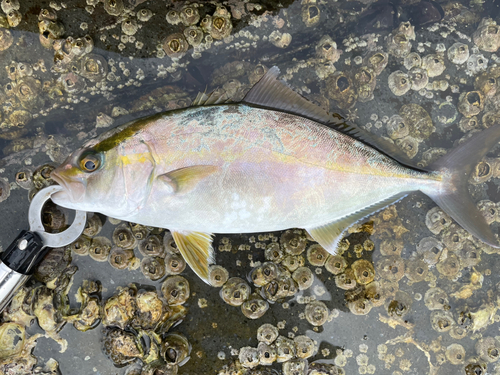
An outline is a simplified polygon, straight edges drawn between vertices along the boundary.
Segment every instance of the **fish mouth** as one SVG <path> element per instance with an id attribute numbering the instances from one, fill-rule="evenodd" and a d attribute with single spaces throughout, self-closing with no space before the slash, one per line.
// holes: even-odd
<path id="1" fill-rule="evenodd" d="M 85 186 L 83 182 L 79 181 L 69 181 L 66 179 L 55 170 L 51 174 L 51 178 L 64 189 L 52 195 L 51 198 L 53 202 L 60 205 L 64 207 L 69 202 L 76 203 L 82 200 L 84 196 L 85 192 Z"/>

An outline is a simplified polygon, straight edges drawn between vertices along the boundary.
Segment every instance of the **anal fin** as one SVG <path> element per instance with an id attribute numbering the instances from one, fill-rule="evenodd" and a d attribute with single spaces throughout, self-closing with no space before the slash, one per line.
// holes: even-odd
<path id="1" fill-rule="evenodd" d="M 214 263 L 214 253 L 212 245 L 212 234 L 201 232 L 192 232 L 188 231 L 184 232 L 172 231 L 172 236 L 181 254 L 192 269 L 202 280 L 209 284 L 208 274 L 209 270 L 208 269 L 209 265 Z"/>
<path id="2" fill-rule="evenodd" d="M 338 252 L 338 246 L 343 236 L 343 233 L 352 225 L 366 217 L 390 205 L 395 203 L 407 195 L 407 192 L 401 193 L 376 203 L 356 212 L 320 226 L 311 228 L 305 228 L 314 240 L 318 243 L 331 254 L 336 255 Z"/>

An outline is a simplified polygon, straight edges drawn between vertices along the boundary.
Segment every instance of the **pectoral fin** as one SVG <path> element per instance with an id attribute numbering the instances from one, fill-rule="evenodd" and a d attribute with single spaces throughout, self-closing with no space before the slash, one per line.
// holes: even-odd
<path id="1" fill-rule="evenodd" d="M 214 252 L 212 246 L 212 234 L 200 232 L 181 232 L 171 231 L 173 238 L 179 250 L 183 257 L 197 275 L 209 285 L 208 276 L 208 269 L 209 265 L 214 263 Z"/>
<path id="2" fill-rule="evenodd" d="M 334 255 L 338 254 L 338 245 L 342 238 L 345 231 L 352 225 L 366 217 L 384 208 L 389 205 L 394 204 L 408 194 L 404 192 L 367 207 L 364 209 L 321 226 L 306 229 L 313 239 L 317 242 L 330 253 Z"/>
<path id="3" fill-rule="evenodd" d="M 157 179 L 161 181 L 169 191 L 171 193 L 186 193 L 195 188 L 200 181 L 218 171 L 220 167 L 209 165 L 197 165 L 178 169 L 158 176 Z"/>

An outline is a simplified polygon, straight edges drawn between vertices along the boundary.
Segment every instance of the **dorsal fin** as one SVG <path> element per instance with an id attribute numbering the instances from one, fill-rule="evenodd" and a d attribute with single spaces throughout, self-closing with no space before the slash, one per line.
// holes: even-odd
<path id="1" fill-rule="evenodd" d="M 242 102 L 248 104 L 281 111 L 308 118 L 341 132 L 362 142 L 403 164 L 414 169 L 419 169 L 400 148 L 382 138 L 377 137 L 353 124 L 348 124 L 340 114 L 330 114 L 318 106 L 309 101 L 296 92 L 284 82 L 277 79 L 280 72 L 279 68 L 275 66 L 271 68 L 247 94 L 244 98 Z"/>
<path id="2" fill-rule="evenodd" d="M 225 90 L 221 88 L 218 88 L 208 94 L 199 92 L 192 104 L 192 106 L 210 105 L 223 104 L 229 102 L 230 100 Z"/>

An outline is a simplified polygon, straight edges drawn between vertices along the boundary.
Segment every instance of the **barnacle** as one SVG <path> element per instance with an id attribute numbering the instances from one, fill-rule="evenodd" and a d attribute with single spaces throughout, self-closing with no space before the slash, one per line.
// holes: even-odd
<path id="1" fill-rule="evenodd" d="M 460 65 L 464 63 L 468 60 L 469 56 L 469 49 L 467 45 L 463 43 L 458 42 L 456 43 L 455 43 L 448 49 L 447 54 L 449 60 L 454 64 Z"/>
<path id="2" fill-rule="evenodd" d="M 141 262 L 141 270 L 143 274 L 151 280 L 155 281 L 163 277 L 166 273 L 166 269 L 164 259 L 156 257 L 145 256 Z"/>
<path id="3" fill-rule="evenodd" d="M 323 302 L 319 301 L 314 301 L 306 305 L 305 310 L 305 316 L 307 321 L 311 324 L 315 326 L 319 326 L 323 325 L 327 321 L 329 314 L 328 308 Z"/>
<path id="4" fill-rule="evenodd" d="M 394 298 L 389 300 L 386 304 L 386 308 L 389 315 L 395 317 L 402 317 L 406 315 L 410 311 L 412 304 L 412 298 L 406 293 L 402 291 L 397 291 Z"/>
<path id="5" fill-rule="evenodd" d="M 272 281 L 263 287 L 264 296 L 268 301 L 275 302 L 280 299 L 287 297 L 292 296 L 298 291 L 298 287 L 295 281 L 291 277 L 283 275 Z"/>
<path id="6" fill-rule="evenodd" d="M 278 266 L 272 262 L 266 262 L 259 266 L 254 268 L 250 273 L 250 277 L 255 286 L 263 286 L 267 284 L 271 281 L 275 279 L 279 274 Z"/>
<path id="7" fill-rule="evenodd" d="M 403 63 L 406 69 L 410 70 L 415 67 L 420 68 L 422 64 L 422 59 L 419 54 L 415 52 L 411 52 L 404 58 L 404 62 Z"/>
<path id="8" fill-rule="evenodd" d="M 248 298 L 248 299 L 241 304 L 241 308 L 242 312 L 247 318 L 252 319 L 257 319 L 263 316 L 269 308 L 269 303 L 265 300 L 259 295 L 253 292 Z"/>
<path id="9" fill-rule="evenodd" d="M 104 326 L 115 326 L 124 329 L 129 325 L 134 317 L 137 310 L 137 304 L 135 299 L 136 289 L 131 287 L 120 288 L 120 287 L 117 289 L 118 293 L 109 298 L 104 304 L 102 312 L 103 313 L 102 322 Z"/>
<path id="10" fill-rule="evenodd" d="M 455 252 L 459 251 L 462 247 L 466 239 L 471 236 L 462 228 L 456 225 L 452 225 L 446 229 L 442 234 L 442 241 L 445 247 L 449 250 Z"/>
<path id="11" fill-rule="evenodd" d="M 44 103 L 44 99 L 40 97 L 41 89 L 41 85 L 40 81 L 32 77 L 27 76 L 21 79 L 15 86 L 14 92 L 16 96 L 20 101 L 23 107 L 28 110 L 32 110 L 37 109 L 42 107 Z"/>
<path id="12" fill-rule="evenodd" d="M 111 359 L 115 366 L 122 367 L 129 363 L 133 362 L 137 358 L 141 358 L 143 354 L 143 349 L 137 337 L 130 333 L 117 328 L 108 328 L 105 332 L 103 343 L 103 349 L 105 354 Z"/>
<path id="13" fill-rule="evenodd" d="M 388 63 L 388 54 L 384 52 L 380 51 L 378 51 L 367 55 L 364 60 L 363 63 L 367 66 L 373 69 L 375 75 L 378 75 L 384 70 Z"/>
<path id="14" fill-rule="evenodd" d="M 110 251 L 108 258 L 108 261 L 113 268 L 120 269 L 126 269 L 131 263 L 134 258 L 134 254 L 133 250 L 120 248 L 121 247 L 113 247 Z"/>
<path id="15" fill-rule="evenodd" d="M 446 277 L 451 279 L 455 277 L 461 269 L 460 259 L 454 254 L 448 253 L 448 256 L 444 259 L 440 260 L 436 265 L 436 268 L 440 274 Z"/>
<path id="16" fill-rule="evenodd" d="M 269 41 L 275 46 L 281 48 L 286 48 L 291 42 L 292 38 L 291 34 L 287 33 L 282 33 L 278 30 L 274 30 L 269 36 Z"/>
<path id="17" fill-rule="evenodd" d="M 221 298 L 228 304 L 232 306 L 239 306 L 243 304 L 243 302 L 247 300 L 250 295 L 251 291 L 250 287 L 243 279 L 236 277 L 232 277 L 225 283 L 220 292 Z"/>
<path id="18" fill-rule="evenodd" d="M 373 306 L 373 305 L 370 300 L 368 300 L 364 298 L 360 298 L 353 301 L 348 301 L 347 305 L 351 313 L 355 315 L 367 315 L 371 310 Z"/>
<path id="19" fill-rule="evenodd" d="M 387 130 L 388 134 L 391 139 L 399 139 L 409 135 L 409 127 L 405 124 L 404 120 L 401 116 L 397 115 L 393 115 L 389 120 L 387 123 Z"/>
<path id="20" fill-rule="evenodd" d="M 138 30 L 138 25 L 136 21 L 132 19 L 126 19 L 121 23 L 122 32 L 127 35 L 135 35 Z"/>
<path id="21" fill-rule="evenodd" d="M 428 264 L 424 260 L 420 259 L 416 259 L 414 260 L 407 260 L 405 266 L 405 275 L 412 283 L 416 283 L 424 280 L 428 273 Z"/>
<path id="22" fill-rule="evenodd" d="M 389 75 L 388 82 L 389 88 L 393 93 L 394 95 L 399 96 L 403 95 L 409 91 L 411 87 L 411 81 L 409 75 L 401 71 L 398 70 L 393 72 Z"/>
<path id="23" fill-rule="evenodd" d="M 141 254 L 146 257 L 164 257 L 165 253 L 163 246 L 162 240 L 159 235 L 150 234 L 143 240 L 138 243 L 138 248 Z"/>
<path id="24" fill-rule="evenodd" d="M 308 361 L 304 359 L 293 359 L 283 363 L 282 367 L 283 375 L 287 375 L 302 374 L 306 373 L 306 372 L 308 368 Z"/>
<path id="25" fill-rule="evenodd" d="M 471 267 L 476 266 L 480 263 L 481 259 L 481 249 L 477 247 L 471 241 L 467 240 L 464 244 L 460 253 L 460 261 L 462 267 Z"/>
<path id="26" fill-rule="evenodd" d="M 311 270 L 307 267 L 300 267 L 294 271 L 292 275 L 292 277 L 295 281 L 297 284 L 299 289 L 301 290 L 305 290 L 307 289 L 313 284 L 314 280 L 314 275 Z"/>
<path id="27" fill-rule="evenodd" d="M 470 55 L 467 61 L 467 70 L 473 75 L 475 75 L 487 69 L 488 61 L 488 60 L 485 56 L 477 54 L 473 54 L 471 55 Z"/>
<path id="28" fill-rule="evenodd" d="M 79 74 L 85 78 L 93 82 L 98 82 L 104 79 L 108 72 L 108 66 L 107 62 L 105 58 L 99 55 L 95 54 L 86 54 L 80 61 L 80 65 Z"/>
<path id="29" fill-rule="evenodd" d="M 464 348 L 462 345 L 454 343 L 448 346 L 445 353 L 446 357 L 453 365 L 457 365 L 462 364 L 465 362 L 465 357 L 466 353 Z"/>
<path id="30" fill-rule="evenodd" d="M 447 294 L 441 288 L 435 287 L 430 289 L 425 293 L 424 300 L 425 304 L 429 310 L 449 310 L 449 302 Z"/>
<path id="31" fill-rule="evenodd" d="M 410 53 L 412 45 L 408 36 L 402 33 L 396 34 L 392 33 L 387 38 L 387 52 L 392 55 L 398 58 L 405 57 Z"/>
<path id="32" fill-rule="evenodd" d="M 185 38 L 183 34 L 177 33 L 168 36 L 164 41 L 162 45 L 165 52 L 170 58 L 175 59 L 179 59 L 183 57 L 188 49 L 188 43 Z"/>
<path id="33" fill-rule="evenodd" d="M 149 234 L 150 230 L 145 226 L 140 224 L 130 223 L 129 224 L 133 234 L 137 241 L 141 241 L 145 239 L 146 239 Z"/>
<path id="34" fill-rule="evenodd" d="M 496 338 L 489 336 L 481 338 L 477 341 L 475 346 L 476 352 L 482 360 L 490 363 L 498 361 L 500 357 L 500 342 Z"/>
<path id="35" fill-rule="evenodd" d="M 257 331 L 257 338 L 259 342 L 263 342 L 267 344 L 267 345 L 271 345 L 277 338 L 279 334 L 277 328 L 271 324 L 267 323 L 260 326 Z"/>
<path id="36" fill-rule="evenodd" d="M 176 25 L 180 23 L 181 21 L 180 16 L 178 12 L 174 10 L 172 10 L 167 13 L 166 18 L 167 22 L 173 25 Z"/>
<path id="37" fill-rule="evenodd" d="M 303 231 L 299 229 L 295 229 L 291 230 L 287 230 L 281 235 L 280 242 L 286 253 L 293 255 L 300 255 L 305 249 L 307 243 L 307 239 Z"/>
<path id="38" fill-rule="evenodd" d="M 373 281 L 375 274 L 374 268 L 371 262 L 361 259 L 354 262 L 351 266 L 352 269 L 357 282 L 362 285 L 365 285 Z"/>
<path id="39" fill-rule="evenodd" d="M 344 273 L 340 274 L 338 274 L 335 278 L 335 282 L 336 286 L 344 290 L 348 290 L 352 289 L 357 285 L 356 280 L 356 276 L 355 278 L 354 272 L 351 268 L 347 268 Z"/>
<path id="40" fill-rule="evenodd" d="M 133 249 L 136 245 L 137 241 L 130 227 L 126 224 L 121 224 L 114 229 L 112 236 L 113 242 L 119 247 L 127 249 Z"/>
<path id="41" fill-rule="evenodd" d="M 425 222 L 427 227 L 432 233 L 436 235 L 440 233 L 444 229 L 450 226 L 452 222 L 451 218 L 440 208 L 436 206 L 427 212 Z"/>
<path id="42" fill-rule="evenodd" d="M 262 365 L 270 365 L 276 361 L 277 360 L 277 356 L 276 349 L 274 345 L 268 345 L 267 343 L 263 342 L 259 342 L 257 348 L 259 356 L 259 363 Z M 278 335 L 278 333 L 276 333 L 276 338 Z"/>
<path id="43" fill-rule="evenodd" d="M 329 256 L 329 254 L 321 245 L 317 244 L 312 244 L 307 250 L 307 259 L 311 265 L 319 267 L 323 266 Z"/>
<path id="44" fill-rule="evenodd" d="M 69 250 L 74 253 L 81 256 L 85 256 L 89 254 L 89 250 L 91 246 L 91 238 L 88 237 L 82 234 L 79 238 L 65 248 L 71 249 Z"/>
<path id="45" fill-rule="evenodd" d="M 115 16 L 119 16 L 124 10 L 124 5 L 122 0 L 103 0 L 104 8 L 106 12 L 110 15 Z"/>
<path id="46" fill-rule="evenodd" d="M 397 240 L 390 238 L 391 239 L 386 239 L 381 242 L 380 247 L 380 253 L 384 256 L 397 256 L 401 255 L 401 253 L 404 247 L 404 244 L 402 240 Z"/>
<path id="47" fill-rule="evenodd" d="M 338 61 L 342 52 L 341 50 L 337 49 L 337 45 L 329 35 L 324 35 L 320 40 L 316 47 L 316 55 L 321 59 L 326 60 L 332 63 L 334 63 Z"/>
<path id="48" fill-rule="evenodd" d="M 166 269 L 166 274 L 173 275 L 179 274 L 184 271 L 185 267 L 186 267 L 186 263 L 184 259 L 181 255 L 172 253 L 167 253 L 164 260 Z"/>
<path id="49" fill-rule="evenodd" d="M 7 14 L 13 10 L 19 10 L 20 8 L 20 4 L 18 0 L 2 0 L 1 4 L 1 8 L 3 11 L 3 12 Z"/>
<path id="50" fill-rule="evenodd" d="M 284 258 L 285 254 L 284 250 L 280 247 L 279 243 L 273 242 L 266 246 L 265 254 L 264 255 L 266 260 L 272 262 L 276 263 L 280 263 Z"/>
<path id="51" fill-rule="evenodd" d="M 469 92 L 465 92 L 461 94 L 459 98 L 459 102 L 457 107 L 459 112 L 463 114 L 465 117 L 469 118 L 478 114 L 484 109 L 484 99 L 483 95 L 481 91 L 471 91 Z"/>
<path id="52" fill-rule="evenodd" d="M 191 46 L 196 47 L 200 45 L 202 43 L 204 34 L 201 28 L 195 26 L 192 26 L 185 28 L 183 32 L 185 37 L 187 41 Z"/>
<path id="53" fill-rule="evenodd" d="M 402 258 L 395 256 L 385 257 L 378 261 L 376 265 L 377 269 L 377 273 L 383 278 L 387 280 L 392 282 L 396 282 L 400 280 L 404 276 L 405 270 L 404 260 Z"/>
<path id="54" fill-rule="evenodd" d="M 317 5 L 313 3 L 308 3 L 310 4 L 305 4 L 302 8 L 301 15 L 302 13 L 302 20 L 307 27 L 309 27 L 313 26 L 319 22 L 321 14 L 320 10 Z"/>
<path id="55" fill-rule="evenodd" d="M 430 320 L 432 328 L 436 331 L 440 333 L 446 332 L 452 329 L 455 324 L 452 314 L 448 311 L 436 310 L 431 313 Z"/>
<path id="56" fill-rule="evenodd" d="M 82 91 L 86 86 L 86 84 L 84 80 L 79 76 L 72 72 L 63 75 L 58 78 L 58 82 L 60 82 L 65 91 L 71 94 L 76 94 Z"/>
<path id="57" fill-rule="evenodd" d="M 153 15 L 152 11 L 146 8 L 142 8 L 144 9 L 140 9 L 137 13 L 137 16 L 138 20 L 142 22 L 146 22 L 150 20 Z"/>
<path id="58" fill-rule="evenodd" d="M 10 27 L 15 27 L 19 25 L 22 19 L 22 13 L 17 10 L 11 10 L 11 11 L 7 13 L 7 20 Z"/>
<path id="59" fill-rule="evenodd" d="M 295 346 L 292 340 L 280 335 L 277 338 L 274 344 L 276 349 L 277 357 L 277 362 L 279 363 L 288 361 L 292 359 L 295 355 Z"/>
<path id="60" fill-rule="evenodd" d="M 409 72 L 409 76 L 411 83 L 411 89 L 417 91 L 424 89 L 427 85 L 429 81 L 429 77 L 427 72 L 425 69 L 418 67 L 413 67 Z"/>
<path id="61" fill-rule="evenodd" d="M 227 270 L 223 267 L 219 265 L 213 265 L 209 266 L 209 284 L 215 287 L 221 287 L 226 283 L 229 278 L 229 274 Z"/>
<path id="62" fill-rule="evenodd" d="M 434 77 L 438 76 L 442 74 L 446 68 L 445 66 L 443 57 L 437 54 L 429 54 L 431 55 L 426 55 L 422 60 L 422 68 L 426 70 L 427 70 L 428 76 L 430 77 Z"/>
<path id="63" fill-rule="evenodd" d="M 478 48 L 484 51 L 491 52 L 496 52 L 500 47 L 500 27 L 490 18 L 483 18 L 479 25 L 477 30 L 473 34 L 473 39 Z"/>
<path id="64" fill-rule="evenodd" d="M 191 26 L 197 24 L 200 19 L 199 10 L 195 7 L 187 5 L 182 8 L 180 12 L 180 18 L 182 22 L 185 26 Z"/>
<path id="65" fill-rule="evenodd" d="M 97 261 L 102 262 L 107 261 L 112 245 L 110 240 L 108 238 L 101 236 L 92 238 L 91 245 L 89 249 L 89 254 L 91 258 Z"/>
<path id="66" fill-rule="evenodd" d="M 34 276 L 37 280 L 46 284 L 50 281 L 60 276 L 63 272 L 70 264 L 72 259 L 71 256 L 71 251 L 67 248 L 54 248 L 49 251 L 44 257 L 35 270 Z"/>
<path id="67" fill-rule="evenodd" d="M 338 105 L 341 109 L 348 109 L 355 105 L 357 98 L 357 93 L 352 81 L 351 77 L 347 74 L 343 72 L 336 72 L 329 76 L 326 82 L 328 96 L 332 99 L 336 101 Z"/>
<path id="68" fill-rule="evenodd" d="M 288 255 L 282 260 L 281 265 L 287 269 L 288 271 L 293 272 L 300 267 L 304 266 L 304 258 L 301 256 L 296 256 Z"/>
<path id="69" fill-rule="evenodd" d="M 473 170 L 471 174 L 471 178 L 473 182 L 477 184 L 486 182 L 486 181 L 490 180 L 493 176 L 493 170 L 491 160 L 483 160 L 476 165 Z M 485 213 L 483 210 L 483 214 Z M 488 222 L 488 217 L 487 220 Z"/>
<path id="70" fill-rule="evenodd" d="M 177 275 L 172 276 L 168 276 L 161 286 L 161 291 L 169 306 L 175 306 L 184 304 L 188 299 L 190 294 L 190 290 L 188 281 L 184 277 Z"/>
<path id="71" fill-rule="evenodd" d="M 131 323 L 133 327 L 145 329 L 154 329 L 161 319 L 165 318 L 164 314 L 169 315 L 169 308 L 162 299 L 160 299 L 156 291 L 143 291 L 138 293 L 135 300 L 137 307 L 135 314 Z"/>
<path id="72" fill-rule="evenodd" d="M 251 86 L 255 85 L 263 76 L 268 70 L 267 67 L 261 64 L 257 64 L 248 74 L 248 79 Z"/>
<path id="73" fill-rule="evenodd" d="M 301 336 L 296 336 L 293 340 L 295 344 L 296 352 L 296 356 L 299 358 L 306 359 L 313 356 L 315 353 L 317 348 L 313 340 L 307 336 L 303 335 L 299 335 Z"/>
<path id="74" fill-rule="evenodd" d="M 89 215 L 86 222 L 85 227 L 83 234 L 89 237 L 93 237 L 100 233 L 101 230 L 103 225 L 102 221 L 99 216 L 100 215 L 94 214 L 91 216 Z"/>
<path id="75" fill-rule="evenodd" d="M 388 293 L 387 293 L 385 288 L 380 285 L 377 281 L 374 281 L 365 286 L 364 296 L 366 300 L 370 302 L 373 307 L 382 306 L 385 302 L 386 298 L 388 297 Z"/>
<path id="76" fill-rule="evenodd" d="M 242 366 L 248 368 L 253 368 L 259 365 L 259 353 L 257 348 L 249 347 L 244 347 L 240 349 L 239 354 L 239 360 Z"/>
<path id="77" fill-rule="evenodd" d="M 56 168 L 52 165 L 48 164 L 44 164 L 37 168 L 33 173 L 33 183 L 36 189 L 41 189 L 45 187 L 49 186 L 54 183 L 54 182 L 51 177 L 51 172 Z"/>

